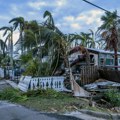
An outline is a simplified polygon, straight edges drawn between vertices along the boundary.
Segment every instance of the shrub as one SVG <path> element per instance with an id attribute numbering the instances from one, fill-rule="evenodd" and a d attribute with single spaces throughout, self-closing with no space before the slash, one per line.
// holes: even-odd
<path id="1" fill-rule="evenodd" d="M 24 94 L 27 95 L 29 97 L 33 97 L 38 96 L 48 98 L 60 98 L 69 97 L 69 95 L 64 93 L 58 92 L 52 89 L 45 89 L 47 90 L 41 89 L 39 89 L 37 90 L 32 91 L 34 90 L 30 91 L 29 91 L 26 93 Z"/>
<path id="2" fill-rule="evenodd" d="M 21 55 L 21 57 L 20 58 L 22 63 L 25 64 L 30 60 L 32 59 L 32 53 L 30 52 L 31 53 Z"/>
<path id="3" fill-rule="evenodd" d="M 12 102 L 19 102 L 27 100 L 27 96 L 22 94 L 19 90 L 14 89 L 10 88 L 8 88 L 2 91 L 0 91 L 0 99 L 3 100 L 8 100 Z"/>
<path id="4" fill-rule="evenodd" d="M 110 102 L 113 106 L 120 106 L 120 92 L 117 90 L 110 90 L 106 92 L 105 95 L 105 99 Z"/>
<path id="5" fill-rule="evenodd" d="M 28 62 L 28 66 L 26 66 L 26 72 L 25 70 L 24 75 L 26 75 L 35 76 L 38 70 L 38 68 L 39 64 L 37 60 L 31 60 Z"/>

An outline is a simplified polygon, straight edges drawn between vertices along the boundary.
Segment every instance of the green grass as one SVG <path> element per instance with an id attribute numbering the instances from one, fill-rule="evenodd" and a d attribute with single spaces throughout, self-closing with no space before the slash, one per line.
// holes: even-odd
<path id="1" fill-rule="evenodd" d="M 111 104 L 114 108 L 115 106 L 120 107 L 120 91 L 118 90 L 110 90 L 106 92 L 105 95 L 104 95 L 106 100 L 111 103 Z"/>
<path id="2" fill-rule="evenodd" d="M 26 95 L 28 96 L 28 100 L 24 102 L 19 103 L 25 106 L 38 110 L 48 112 L 63 112 L 77 110 L 82 108 L 88 105 L 89 103 L 89 102 L 83 99 L 79 99 L 75 98 L 70 94 L 62 93 L 54 91 L 55 90 L 47 89 L 49 90 L 44 90 L 30 91 L 25 94 Z"/>
<path id="3" fill-rule="evenodd" d="M 89 102 L 88 100 L 75 98 L 70 94 L 63 93 L 57 92 L 53 90 L 49 89 L 47 90 L 43 90 L 29 91 L 26 93 L 21 93 L 20 91 L 9 88 L 10 89 L 5 89 L 4 91 L 0 92 L 0 100 L 8 100 L 8 101 L 20 104 L 26 106 L 26 107 L 41 111 L 48 112 L 61 112 L 72 111 L 84 108 L 84 107 L 88 106 Z"/>
<path id="4" fill-rule="evenodd" d="M 48 112 L 63 112 L 77 110 L 83 108 L 83 106 L 85 107 L 87 105 L 85 101 L 79 99 L 71 98 L 61 98 L 63 99 L 59 98 L 47 98 L 35 97 L 31 97 L 26 101 L 19 104 L 21 104 L 27 107 L 28 107 L 38 110 Z"/>
<path id="5" fill-rule="evenodd" d="M 95 107 L 94 108 L 89 106 L 89 100 L 81 98 L 76 98 L 71 95 L 73 94 L 64 93 L 60 92 L 56 92 L 56 91 L 50 89 L 46 90 L 41 90 L 41 89 L 34 91 L 28 91 L 27 93 L 23 93 L 18 90 L 17 90 L 10 88 L 8 89 L 6 89 L 0 92 L 0 100 L 7 100 L 11 102 L 17 103 L 29 108 L 40 111 L 47 112 L 55 112 L 62 113 L 79 110 L 82 109 L 86 109 L 96 111 L 106 111 L 106 109 L 102 109 Z"/>
<path id="6" fill-rule="evenodd" d="M 0 100 L 9 100 L 11 102 L 19 102 L 22 101 L 20 102 L 27 100 L 27 96 L 26 95 L 22 95 L 22 93 L 18 90 L 16 90 L 12 88 L 8 88 L 6 89 L 2 90 L 4 91 L 0 91 Z"/>

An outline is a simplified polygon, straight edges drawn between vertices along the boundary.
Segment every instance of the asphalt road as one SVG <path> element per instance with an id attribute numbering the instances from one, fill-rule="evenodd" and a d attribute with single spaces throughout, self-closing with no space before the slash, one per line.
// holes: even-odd
<path id="1" fill-rule="evenodd" d="M 42 113 L 28 109 L 22 106 L 9 103 L 4 101 L 0 101 L 0 120 L 81 120 L 83 119 L 74 118 L 76 117 L 66 116 L 54 114 Z"/>

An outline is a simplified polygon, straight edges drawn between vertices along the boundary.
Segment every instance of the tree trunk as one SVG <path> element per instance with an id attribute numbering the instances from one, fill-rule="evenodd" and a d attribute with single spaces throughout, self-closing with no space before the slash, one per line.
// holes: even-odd
<path id="1" fill-rule="evenodd" d="M 118 57 L 117 53 L 118 49 L 118 44 L 117 46 L 118 42 L 118 37 L 116 27 L 114 26 L 112 30 L 112 38 L 114 42 L 113 46 L 114 50 L 114 55 L 115 67 L 116 65 L 115 70 L 118 70 L 117 65 L 118 67 Z"/>
<path id="2" fill-rule="evenodd" d="M 4 78 L 6 78 L 6 66 L 4 66 Z M 5 48 L 3 48 L 3 57 L 4 59 L 6 55 L 5 54 Z"/>
<path id="3" fill-rule="evenodd" d="M 21 29 L 20 31 L 20 41 L 21 53 L 23 56 L 23 36 L 22 35 L 23 31 Z"/>
<path id="4" fill-rule="evenodd" d="M 114 51 L 114 55 L 115 67 L 116 65 L 115 70 L 118 70 L 117 65 L 118 67 L 118 57 L 117 52 L 117 48 L 115 48 Z"/>
<path id="5" fill-rule="evenodd" d="M 13 79 L 13 74 L 14 70 L 13 65 L 13 32 L 11 32 L 11 49 L 10 60 L 11 66 L 12 74 L 11 78 L 12 77 L 11 79 Z"/>

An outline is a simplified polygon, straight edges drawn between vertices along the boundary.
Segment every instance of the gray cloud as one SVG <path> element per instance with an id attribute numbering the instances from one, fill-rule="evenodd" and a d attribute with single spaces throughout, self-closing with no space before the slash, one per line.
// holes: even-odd
<path id="1" fill-rule="evenodd" d="M 31 20 L 36 19 L 40 22 L 41 22 L 45 19 L 43 19 L 43 14 L 45 10 L 49 10 L 52 13 L 55 23 L 63 32 L 68 33 L 75 32 L 86 31 L 91 28 L 91 29 L 96 30 L 97 28 L 101 23 L 100 18 L 102 14 L 104 14 L 105 13 L 100 10 L 95 8 L 86 3 L 81 0 L 43 0 L 26 0 L 26 2 L 16 3 L 10 3 L 9 6 L 10 11 L 7 14 L 7 16 L 3 16 L 3 15 L 0 16 L 2 25 L 11 19 L 15 17 L 22 16 L 27 20 Z M 95 3 L 97 1 L 93 0 L 88 0 Z M 112 9 L 114 7 L 111 7 L 111 11 Z M 4 20 L 5 22 L 2 21 Z"/>

